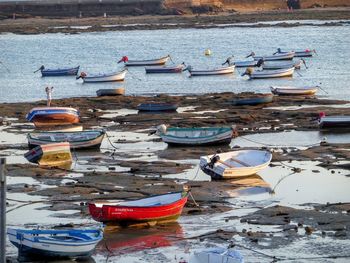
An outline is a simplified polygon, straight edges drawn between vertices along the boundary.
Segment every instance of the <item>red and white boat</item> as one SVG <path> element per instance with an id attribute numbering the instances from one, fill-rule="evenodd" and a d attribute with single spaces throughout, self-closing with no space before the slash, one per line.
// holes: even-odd
<path id="1" fill-rule="evenodd" d="M 79 122 L 79 111 L 73 108 L 69 107 L 35 107 L 29 112 L 26 117 L 28 121 L 33 122 L 36 127 L 48 126 L 57 125 L 67 125 L 77 123 Z"/>
<path id="2" fill-rule="evenodd" d="M 181 215 L 183 208 L 187 201 L 188 196 L 188 192 L 172 192 L 166 194 L 153 196 L 132 201 L 110 202 L 97 202 L 89 204 L 89 211 L 94 220 L 106 223 L 116 223 L 120 225 L 129 225 L 141 223 L 148 223 L 167 222 L 174 221 Z"/>

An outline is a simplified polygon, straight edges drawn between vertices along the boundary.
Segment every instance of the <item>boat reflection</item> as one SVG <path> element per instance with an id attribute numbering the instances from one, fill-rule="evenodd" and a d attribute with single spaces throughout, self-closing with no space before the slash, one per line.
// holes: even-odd
<path id="1" fill-rule="evenodd" d="M 247 196 L 260 194 L 267 193 L 271 193 L 272 189 L 270 185 L 262 179 L 263 178 L 256 174 L 255 175 L 229 180 L 229 182 L 237 188 L 233 190 L 228 191 L 231 197 Z"/>
<path id="2" fill-rule="evenodd" d="M 97 248 L 98 252 L 106 251 L 110 252 L 114 254 L 126 254 L 144 250 L 170 246 L 177 241 L 182 239 L 184 235 L 182 227 L 178 223 L 174 222 L 174 223 L 163 225 L 157 225 L 153 227 L 149 228 L 114 228 L 106 227 L 104 233 L 104 241 L 99 244 Z"/>

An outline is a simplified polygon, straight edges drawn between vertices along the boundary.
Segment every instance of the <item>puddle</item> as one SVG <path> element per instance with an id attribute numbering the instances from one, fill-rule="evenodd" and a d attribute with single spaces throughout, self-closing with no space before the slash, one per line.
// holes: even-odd
<path id="1" fill-rule="evenodd" d="M 138 110 L 126 109 L 121 109 L 117 110 L 105 110 L 100 112 L 106 113 L 102 115 L 98 118 L 103 118 L 108 119 L 117 117 L 121 116 L 125 116 L 135 114 L 139 113 L 138 112 Z"/>
<path id="2" fill-rule="evenodd" d="M 267 107 L 263 109 L 274 110 L 291 111 L 295 110 L 299 110 L 305 108 L 320 108 L 324 107 L 329 108 L 350 108 L 350 103 L 345 104 L 327 105 L 309 105 L 291 106 L 271 107 Z"/>
<path id="3" fill-rule="evenodd" d="M 15 144 L 17 145 L 23 143 L 27 144 L 27 140 L 26 135 L 25 133 L 10 133 L 6 131 L 3 131 L 3 128 L 0 128 L 0 143 L 1 145 L 8 144 Z"/>
<path id="4" fill-rule="evenodd" d="M 184 113 L 189 112 L 193 113 L 191 112 L 193 111 L 199 106 L 189 106 L 185 107 L 178 107 L 177 112 L 180 113 Z"/>

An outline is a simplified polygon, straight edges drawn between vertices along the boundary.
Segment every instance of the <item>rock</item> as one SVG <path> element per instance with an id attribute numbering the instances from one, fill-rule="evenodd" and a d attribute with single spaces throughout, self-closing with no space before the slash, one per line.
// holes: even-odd
<path id="1" fill-rule="evenodd" d="M 303 229 L 305 229 L 306 234 L 311 235 L 314 230 L 312 227 L 308 226 L 307 226 Z"/>

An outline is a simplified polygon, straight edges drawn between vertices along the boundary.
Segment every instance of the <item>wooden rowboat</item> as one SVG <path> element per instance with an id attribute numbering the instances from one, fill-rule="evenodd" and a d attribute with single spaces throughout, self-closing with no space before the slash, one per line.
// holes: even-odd
<path id="1" fill-rule="evenodd" d="M 251 78 L 249 79 L 257 79 L 272 78 L 276 78 L 289 77 L 293 76 L 294 70 L 295 70 L 294 67 L 286 69 L 270 70 L 264 70 L 256 71 L 252 68 L 249 67 L 242 75 L 242 76 L 247 75 Z"/>
<path id="2" fill-rule="evenodd" d="M 72 76 L 77 75 L 80 66 L 75 67 L 71 68 L 53 69 L 45 69 L 44 65 L 43 67 L 42 65 L 38 70 L 34 72 L 34 73 L 38 71 L 39 70 L 41 71 L 42 77 L 51 76 Z"/>
<path id="3" fill-rule="evenodd" d="M 303 62 L 306 68 L 306 65 L 305 60 L 301 59 L 299 61 L 293 62 L 286 62 L 282 63 L 278 62 L 264 62 L 262 65 L 262 69 L 265 70 L 285 69 L 288 69 L 293 67 L 296 69 L 300 69 Z"/>
<path id="4" fill-rule="evenodd" d="M 214 247 L 216 248 L 212 248 L 206 249 L 202 251 L 193 253 L 190 258 L 189 263 L 244 263 L 244 259 L 243 257 L 238 250 L 233 249 L 229 249 L 221 247 Z"/>
<path id="5" fill-rule="evenodd" d="M 123 56 L 118 62 L 119 63 L 124 62 L 124 65 L 127 66 L 150 66 L 163 65 L 170 59 L 170 55 L 168 55 L 166 56 L 158 59 L 144 60 L 129 60 L 127 56 Z"/>
<path id="6" fill-rule="evenodd" d="M 172 145 L 195 146 L 213 145 L 224 144 L 229 144 L 236 133 L 236 126 L 228 127 L 211 127 L 189 128 L 182 128 L 176 127 L 168 128 L 164 125 L 160 125 L 158 128 L 157 133 L 162 139 L 166 143 Z"/>
<path id="7" fill-rule="evenodd" d="M 112 202 L 97 202 L 89 204 L 89 211 L 94 220 L 106 223 L 115 223 L 121 225 L 129 225 L 141 223 L 148 223 L 167 222 L 176 220 L 180 216 L 184 206 L 187 202 L 188 192 L 173 192 L 165 194 L 153 196 L 132 201 Z"/>
<path id="8" fill-rule="evenodd" d="M 247 56 L 247 58 L 251 56 L 252 56 L 254 60 L 258 60 L 263 59 L 265 61 L 285 60 L 292 60 L 294 58 L 295 54 L 295 53 L 293 50 L 292 52 L 280 53 L 276 53 L 272 55 L 262 56 L 256 56 L 254 52 L 253 52 Z"/>
<path id="9" fill-rule="evenodd" d="M 234 151 L 223 153 L 200 157 L 200 167 L 205 173 L 209 175 L 215 179 L 220 179 L 233 178 L 252 175 L 267 167 L 272 159 L 272 155 L 269 151 L 249 150 L 241 150 L 237 151 Z"/>
<path id="10" fill-rule="evenodd" d="M 30 149 L 35 147 L 39 145 L 44 145 L 53 143 L 64 142 L 69 142 L 70 148 L 73 149 L 99 148 L 105 135 L 105 130 L 84 130 L 86 131 L 68 132 L 56 132 L 52 131 L 38 132 L 28 133 L 27 137 L 28 143 Z"/>
<path id="11" fill-rule="evenodd" d="M 33 122 L 36 127 L 48 126 L 57 125 L 68 125 L 80 122 L 79 121 L 79 111 L 73 108 L 69 107 L 37 107 L 32 109 L 27 115 L 26 119 L 31 122 Z"/>
<path id="12" fill-rule="evenodd" d="M 254 105 L 270 103 L 273 101 L 273 94 L 257 94 L 253 96 L 248 98 L 242 98 L 236 99 L 232 101 L 232 105 L 239 106 L 250 105 Z"/>
<path id="13" fill-rule="evenodd" d="M 313 95 L 317 92 L 318 88 L 318 86 L 311 86 L 299 87 L 281 86 L 271 86 L 270 88 L 273 94 L 280 95 Z"/>
<path id="14" fill-rule="evenodd" d="M 316 54 L 316 50 L 314 48 L 313 50 L 309 49 L 304 49 L 306 50 L 296 50 L 292 52 L 295 52 L 295 56 L 293 57 L 312 57 L 315 52 Z M 289 53 L 289 51 L 282 51 L 279 47 L 276 52 L 276 53 L 281 54 Z"/>
<path id="15" fill-rule="evenodd" d="M 70 149 L 70 145 L 69 142 L 62 142 L 60 143 L 55 143 L 40 145 L 28 151 L 24 156 L 28 161 L 33 163 L 37 163 L 42 166 L 60 166 L 58 167 L 70 165 L 72 162 L 72 157 Z"/>
<path id="16" fill-rule="evenodd" d="M 110 82 L 123 81 L 125 78 L 127 71 L 125 68 L 123 71 L 112 73 L 107 74 L 89 75 L 84 72 L 81 72 L 80 77 L 79 75 L 76 79 L 82 78 L 84 83 L 91 83 L 106 82 Z"/>
<path id="17" fill-rule="evenodd" d="M 334 116 L 326 116 L 324 115 L 320 117 L 319 121 L 319 125 L 320 129 L 324 129 L 341 128 L 350 128 L 350 116 L 344 116 L 340 115 Z"/>
<path id="18" fill-rule="evenodd" d="M 41 261 L 45 261 L 50 259 L 63 258 L 85 258 L 91 256 L 97 244 L 103 237 L 102 231 L 95 229 L 90 229 L 80 230 L 76 229 L 72 230 L 32 230 L 8 228 L 7 232 L 10 242 L 18 248 L 18 257 L 19 261 L 24 261 L 38 259 Z"/>
<path id="19" fill-rule="evenodd" d="M 125 95 L 125 88 L 117 88 L 115 89 L 100 89 L 96 91 L 97 96 L 116 96 Z"/>
<path id="20" fill-rule="evenodd" d="M 154 73 L 181 73 L 185 68 L 185 66 L 183 62 L 182 64 L 173 66 L 155 66 L 145 67 L 145 70 L 147 74 Z"/>
<path id="21" fill-rule="evenodd" d="M 142 111 L 158 112 L 165 111 L 176 111 L 178 107 L 178 105 L 173 103 L 142 103 L 137 106 L 137 110 Z"/>
<path id="22" fill-rule="evenodd" d="M 234 73 L 235 65 L 231 65 L 231 66 L 216 68 L 217 69 L 203 70 L 193 70 L 191 66 L 188 66 L 187 68 L 190 74 L 190 76 L 208 76 L 217 75 L 230 74 Z"/>

